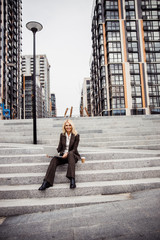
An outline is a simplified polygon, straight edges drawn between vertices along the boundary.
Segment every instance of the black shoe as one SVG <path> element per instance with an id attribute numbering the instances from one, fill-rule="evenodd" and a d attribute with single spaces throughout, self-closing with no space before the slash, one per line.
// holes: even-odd
<path id="1" fill-rule="evenodd" d="M 72 189 L 76 188 L 75 179 L 73 178 L 71 178 L 70 183 L 70 188 Z"/>
<path id="2" fill-rule="evenodd" d="M 38 190 L 41 190 L 42 191 L 46 189 L 47 188 L 51 187 L 51 184 L 45 180 L 44 180 L 42 184 Z"/>

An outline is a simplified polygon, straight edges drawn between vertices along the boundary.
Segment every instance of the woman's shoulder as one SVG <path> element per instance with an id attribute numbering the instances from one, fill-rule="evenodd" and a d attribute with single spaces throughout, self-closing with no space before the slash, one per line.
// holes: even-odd
<path id="1" fill-rule="evenodd" d="M 81 137 L 80 136 L 78 132 L 77 134 L 72 134 L 77 138 Z"/>

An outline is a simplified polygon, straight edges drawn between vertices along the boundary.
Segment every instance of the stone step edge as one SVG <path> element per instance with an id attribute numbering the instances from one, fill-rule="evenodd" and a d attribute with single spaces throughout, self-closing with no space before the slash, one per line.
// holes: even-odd
<path id="1" fill-rule="evenodd" d="M 73 190 L 73 192 L 77 190 L 76 189 L 85 188 L 96 187 L 106 187 L 119 186 L 128 185 L 152 183 L 159 183 L 160 185 L 160 178 L 143 178 L 141 179 L 122 180 L 107 181 L 103 181 L 87 182 L 82 182 L 76 183 L 76 187 L 77 188 Z M 41 184 L 28 184 L 26 185 L 0 185 L 0 190 L 1 192 L 14 191 L 21 191 L 25 190 L 28 191 L 35 190 L 37 191 Z M 47 191 L 52 191 L 57 190 L 68 189 L 68 183 L 55 183 L 52 187 L 46 190 Z"/>
<path id="2" fill-rule="evenodd" d="M 23 199 L 18 199 L 18 201 L 17 203 L 17 199 L 10 199 L 0 200 L 0 209 L 4 207 L 8 207 L 6 208 L 13 207 L 32 206 L 36 206 L 39 205 L 39 206 L 56 204 L 56 205 L 73 204 L 78 205 L 76 204 L 84 203 L 88 203 L 92 202 L 93 203 L 114 201 L 125 200 L 132 198 L 130 193 L 120 193 L 122 194 L 103 195 L 97 195 L 79 196 L 62 197 L 46 198 L 37 198 L 27 199 L 29 198 Z"/>
<path id="3" fill-rule="evenodd" d="M 153 161 L 158 160 L 156 161 L 160 160 L 160 156 L 158 157 L 154 157 L 136 158 L 120 159 L 110 159 L 102 160 L 104 159 L 96 160 L 86 160 L 84 164 L 82 165 L 89 164 L 94 164 L 98 163 L 96 164 L 105 163 L 114 163 L 131 162 L 136 162 L 143 161 L 141 162 L 149 161 Z M 50 157 L 48 160 L 48 162 L 34 162 L 30 163 L 26 162 L 20 163 L 11 163 L 3 164 L 5 163 L 1 164 L 0 162 L 0 167 L 22 167 L 27 166 L 25 167 L 30 166 L 44 166 L 48 165 L 51 159 Z M 79 159 L 79 162 L 76 164 L 82 164 Z M 42 155 L 45 156 L 46 158 L 46 155 Z"/>
<path id="4" fill-rule="evenodd" d="M 32 199 L 22 199 L 23 204 L 20 205 L 22 206 L 18 206 L 18 205 L 21 200 L 17 199 L 14 199 L 6 201 L 8 199 L 2 200 L 4 199 L 0 200 L 0 215 L 1 217 L 8 216 L 38 212 L 53 211 L 53 210 L 58 209 L 70 207 L 76 207 L 84 205 L 102 203 L 102 202 L 97 201 L 93 203 L 91 201 L 83 203 L 66 204 L 66 201 L 64 204 L 60 205 L 54 205 L 56 204 L 50 205 L 51 206 L 45 204 L 47 198 L 45 198 L 45 202 L 43 206 L 44 207 L 37 205 L 41 203 L 41 198 L 37 199 L 36 197 L 36 204 L 35 206 L 31 205 L 32 206 L 28 205 L 32 202 Z M 103 193 L 101 193 L 101 196 L 103 196 L 107 197 L 116 192 L 116 194 L 125 193 L 127 193 L 149 189 L 153 189 L 160 188 L 160 178 L 159 181 L 154 181 L 146 182 L 133 183 L 133 182 L 126 185 L 121 186 L 107 186 L 105 185 L 106 188 L 102 187 L 103 189 Z M 131 197 L 130 193 L 129 195 L 124 195 L 126 198 Z M 71 190 L 74 194 L 76 190 L 77 189 Z M 94 198 L 95 200 L 97 196 L 97 195 L 95 193 Z M 9 203 L 10 201 L 10 206 L 6 203 Z M 82 198 L 81 194 L 79 199 Z M 58 201 L 59 197 L 57 197 Z M 100 198 L 103 199 L 104 202 L 104 198 Z M 67 198 L 70 199 L 70 197 Z M 54 199 L 56 198 L 51 198 Z"/>
<path id="5" fill-rule="evenodd" d="M 89 175 L 106 174 L 113 174 L 118 173 L 137 172 L 154 171 L 160 171 L 160 166 L 155 167 L 155 166 L 153 167 L 146 167 L 138 168 L 120 169 L 116 169 L 98 170 L 90 170 L 76 171 L 76 175 Z M 10 173 L 6 174 L 0 174 L 0 179 L 3 178 L 13 178 L 20 177 L 18 178 L 31 177 L 43 177 L 45 173 Z M 58 174 L 64 174 L 59 172 L 58 172 Z"/>

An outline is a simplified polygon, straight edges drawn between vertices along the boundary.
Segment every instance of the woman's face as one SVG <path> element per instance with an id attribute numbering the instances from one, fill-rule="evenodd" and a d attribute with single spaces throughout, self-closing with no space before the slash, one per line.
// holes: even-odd
<path id="1" fill-rule="evenodd" d="M 72 130 L 72 125 L 68 122 L 66 122 L 65 125 L 65 129 L 67 133 L 70 133 Z"/>

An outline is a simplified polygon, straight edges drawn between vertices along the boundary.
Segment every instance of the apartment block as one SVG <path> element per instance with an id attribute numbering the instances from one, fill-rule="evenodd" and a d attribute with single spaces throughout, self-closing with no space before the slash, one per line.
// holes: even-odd
<path id="1" fill-rule="evenodd" d="M 21 118 L 24 119 L 29 119 L 33 118 L 33 97 L 32 97 L 34 93 L 33 92 L 33 75 L 29 76 L 22 75 L 22 87 L 23 85 L 22 94 L 22 109 Z M 36 84 L 36 117 L 39 118 L 43 118 L 44 116 L 44 109 L 43 94 L 43 90 L 41 85 L 39 79 L 37 79 Z"/>
<path id="2" fill-rule="evenodd" d="M 80 111 L 80 116 L 91 116 L 91 85 L 90 87 L 91 82 L 90 78 L 84 78 L 81 94 L 81 98 Z"/>
<path id="3" fill-rule="evenodd" d="M 39 81 L 42 87 L 44 107 L 44 110 L 43 117 L 48 118 L 46 117 L 51 117 L 50 102 L 50 66 L 47 59 L 46 55 L 36 55 L 36 79 L 37 83 Z M 33 56 L 31 55 L 26 55 L 22 56 L 22 72 L 24 76 L 29 76 L 33 74 Z"/>
<path id="4" fill-rule="evenodd" d="M 13 118 L 13 112 L 14 114 L 14 118 L 20 118 L 21 112 L 21 71 L 20 73 L 21 67 L 21 61 L 20 54 L 21 56 L 22 38 L 22 0 L 1 0 L 0 3 L 0 103 L 4 104 L 5 109 L 11 109 L 11 118 Z M 2 114 L 2 120 L 4 117 Z"/>
<path id="5" fill-rule="evenodd" d="M 123 115 L 152 114 L 160 114 L 160 0 L 95 0 L 93 4 L 92 19 L 92 48 L 91 71 L 91 93 L 92 113 L 94 116 Z"/>
<path id="6" fill-rule="evenodd" d="M 51 93 L 51 113 L 52 117 L 56 117 L 57 116 L 56 105 L 56 97 L 54 93 Z"/>

